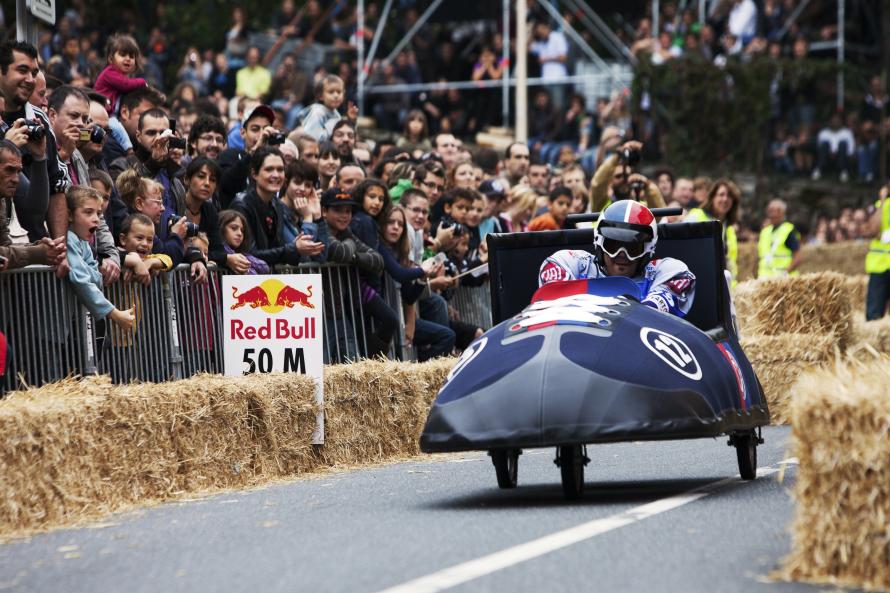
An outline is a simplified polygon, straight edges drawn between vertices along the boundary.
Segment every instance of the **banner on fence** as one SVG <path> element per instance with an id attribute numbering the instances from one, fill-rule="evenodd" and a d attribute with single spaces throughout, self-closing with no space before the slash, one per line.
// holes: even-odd
<path id="1" fill-rule="evenodd" d="M 322 278 L 320 274 L 281 274 L 246 276 L 226 275 L 222 277 L 224 349 L 224 374 L 240 376 L 253 373 L 292 372 L 308 375 L 314 378 L 317 384 L 317 403 L 323 404 L 323 319 Z M 323 443 L 323 419 L 320 413 L 314 443 Z"/>

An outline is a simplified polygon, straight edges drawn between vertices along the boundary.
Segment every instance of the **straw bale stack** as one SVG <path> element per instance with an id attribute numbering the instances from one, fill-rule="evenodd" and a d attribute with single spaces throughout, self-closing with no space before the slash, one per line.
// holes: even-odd
<path id="1" fill-rule="evenodd" d="M 808 274 L 800 276 L 763 279 L 738 285 L 733 296 L 741 328 L 742 335 L 776 335 L 784 333 L 799 333 L 823 335 L 834 334 L 842 352 L 853 340 L 853 318 L 846 277 L 836 273 L 825 272 L 817 274 Z"/>
<path id="2" fill-rule="evenodd" d="M 785 560 L 778 576 L 789 579 L 810 581 L 890 591 L 890 439 L 890 357 L 885 356 L 867 363 L 851 361 L 803 375 L 796 386 L 798 394 L 791 404 L 794 447 L 800 466 L 794 489 L 797 506 L 792 529 L 792 553 Z"/>
<path id="3" fill-rule="evenodd" d="M 862 349 L 867 347 L 879 353 L 890 354 L 890 317 L 885 317 L 881 319 L 872 321 L 865 321 L 858 318 L 854 324 L 854 332 L 856 344 L 852 349 Z"/>
<path id="4" fill-rule="evenodd" d="M 864 273 L 856 276 L 850 276 L 846 278 L 846 291 L 849 297 L 855 318 L 864 318 L 868 278 Z"/>
<path id="5" fill-rule="evenodd" d="M 741 344 L 761 383 L 769 407 L 772 425 L 785 424 L 789 422 L 789 405 L 796 393 L 792 387 L 801 373 L 829 363 L 836 357 L 836 341 L 834 335 L 794 334 L 782 334 L 773 336 L 758 335 L 742 337 Z"/>
<path id="6" fill-rule="evenodd" d="M 5 495 L 0 505 L 0 534 L 7 535 L 82 521 L 141 502 L 162 501 L 217 489 L 249 486 L 330 466 L 372 463 L 419 453 L 418 440 L 431 402 L 455 360 L 442 359 L 421 364 L 373 361 L 325 367 L 326 446 L 317 449 L 311 443 L 316 424 L 315 384 L 309 377 L 279 374 L 232 377 L 201 375 L 180 382 L 113 386 L 107 376 L 93 376 L 80 380 L 70 379 L 28 391 L 11 393 L 0 404 L 0 475 L 4 476 Z"/>
<path id="7" fill-rule="evenodd" d="M 815 273 L 829 271 L 851 276 L 862 275 L 864 270 L 864 261 L 868 246 L 868 241 L 851 241 L 814 246 L 806 245 L 802 247 L 803 262 L 800 269 L 801 273 Z M 739 282 L 755 279 L 758 263 L 757 242 L 753 241 L 740 243 L 737 262 L 738 266 Z"/>
<path id="8" fill-rule="evenodd" d="M 737 258 L 738 272 L 738 276 L 737 280 L 740 282 L 751 280 L 756 278 L 758 263 L 757 243 L 756 242 L 742 242 L 738 244 L 738 254 Z"/>
<path id="9" fill-rule="evenodd" d="M 310 445 L 317 410 L 312 379 L 287 375 L 264 375 L 242 378 L 202 375 L 180 382 L 113 386 L 107 377 L 91 377 L 81 380 L 71 379 L 24 392 L 13 393 L 0 403 L 0 471 L 6 486 L 0 509 L 0 533 L 72 521 L 117 509 L 138 501 L 171 499 L 186 492 L 251 485 L 265 478 L 310 470 L 319 464 Z"/>
<path id="10" fill-rule="evenodd" d="M 419 438 L 431 404 L 448 373 L 455 363 L 455 359 L 439 359 L 419 364 L 409 364 L 391 361 L 367 360 L 359 363 L 327 367 L 325 374 L 325 410 L 326 440 L 320 456 L 330 465 L 353 465 L 358 463 L 379 461 L 396 456 L 414 455 L 419 453 Z"/>

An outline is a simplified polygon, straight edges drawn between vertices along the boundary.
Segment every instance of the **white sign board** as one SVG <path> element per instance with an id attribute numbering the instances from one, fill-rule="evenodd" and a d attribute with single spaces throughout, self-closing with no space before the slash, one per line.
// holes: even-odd
<path id="1" fill-rule="evenodd" d="M 55 0 L 27 0 L 27 6 L 30 12 L 33 16 L 42 20 L 51 25 L 55 25 L 56 19 Z"/>
<path id="2" fill-rule="evenodd" d="M 309 375 L 317 381 L 316 402 L 323 405 L 323 318 L 322 279 L 320 274 L 281 274 L 277 275 L 226 275 L 222 277 L 224 337 L 224 375 L 239 376 L 255 373 L 291 372 Z M 313 439 L 314 445 L 323 443 L 323 416 L 319 414 L 318 424 Z"/>

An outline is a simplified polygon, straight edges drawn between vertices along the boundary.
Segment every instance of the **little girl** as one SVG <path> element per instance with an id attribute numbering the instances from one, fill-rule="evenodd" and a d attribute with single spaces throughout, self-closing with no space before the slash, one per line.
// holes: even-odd
<path id="1" fill-rule="evenodd" d="M 233 210 L 222 210 L 219 215 L 219 222 L 225 250 L 227 254 L 227 266 L 229 270 L 237 274 L 246 274 L 251 275 L 268 274 L 271 270 L 266 262 L 249 254 L 251 246 L 251 239 L 245 218 L 240 212 Z"/>
<path id="2" fill-rule="evenodd" d="M 150 284 L 152 276 L 164 272 L 170 271 L 173 267 L 172 260 L 168 255 L 152 253 L 155 229 L 154 223 L 151 218 L 141 213 L 130 214 L 123 222 L 119 239 L 121 256 L 125 269 L 134 275 L 136 281 L 146 285 Z"/>
<path id="3" fill-rule="evenodd" d="M 102 277 L 92 253 L 90 242 L 94 240 L 102 205 L 102 199 L 97 190 L 83 186 L 73 186 L 66 191 L 66 199 L 69 217 L 69 228 L 67 234 L 67 259 L 70 270 L 68 278 L 77 297 L 96 319 L 108 318 L 122 329 L 128 331 L 133 327 L 135 320 L 133 309 L 122 311 L 116 308 L 101 292 Z"/>
<path id="4" fill-rule="evenodd" d="M 352 191 L 353 199 L 361 207 L 354 212 L 350 225 L 350 229 L 363 243 L 376 250 L 379 243 L 379 232 L 385 222 L 382 217 L 386 215 L 391 206 L 391 202 L 388 190 L 382 181 L 375 179 L 368 179 L 363 181 Z"/>
<path id="5" fill-rule="evenodd" d="M 107 98 L 106 109 L 110 117 L 109 124 L 112 135 L 125 151 L 129 152 L 133 147 L 128 135 L 116 116 L 120 110 L 120 96 L 147 85 L 145 79 L 132 76 L 140 65 L 141 59 L 140 47 L 132 36 L 124 34 L 115 34 L 110 37 L 106 45 L 106 55 L 107 65 L 100 74 L 96 81 L 94 90 Z"/>

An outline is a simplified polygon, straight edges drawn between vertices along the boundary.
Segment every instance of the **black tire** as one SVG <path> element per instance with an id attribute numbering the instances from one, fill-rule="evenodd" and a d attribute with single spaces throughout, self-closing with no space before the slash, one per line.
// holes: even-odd
<path id="1" fill-rule="evenodd" d="M 574 500 L 580 497 L 583 492 L 584 486 L 584 469 L 585 459 L 582 445 L 567 445 L 559 447 L 559 454 L 561 478 L 564 497 L 568 500 Z"/>
<path id="2" fill-rule="evenodd" d="M 516 487 L 518 482 L 518 459 L 520 452 L 518 449 L 500 449 L 490 451 L 492 462 L 495 468 L 498 485 L 500 489 L 511 489 Z"/>
<path id="3" fill-rule="evenodd" d="M 739 433 L 735 434 L 733 439 L 737 454 L 738 465 L 741 478 L 744 480 L 752 480 L 756 478 L 757 462 L 757 439 L 752 431 L 747 433 Z"/>

